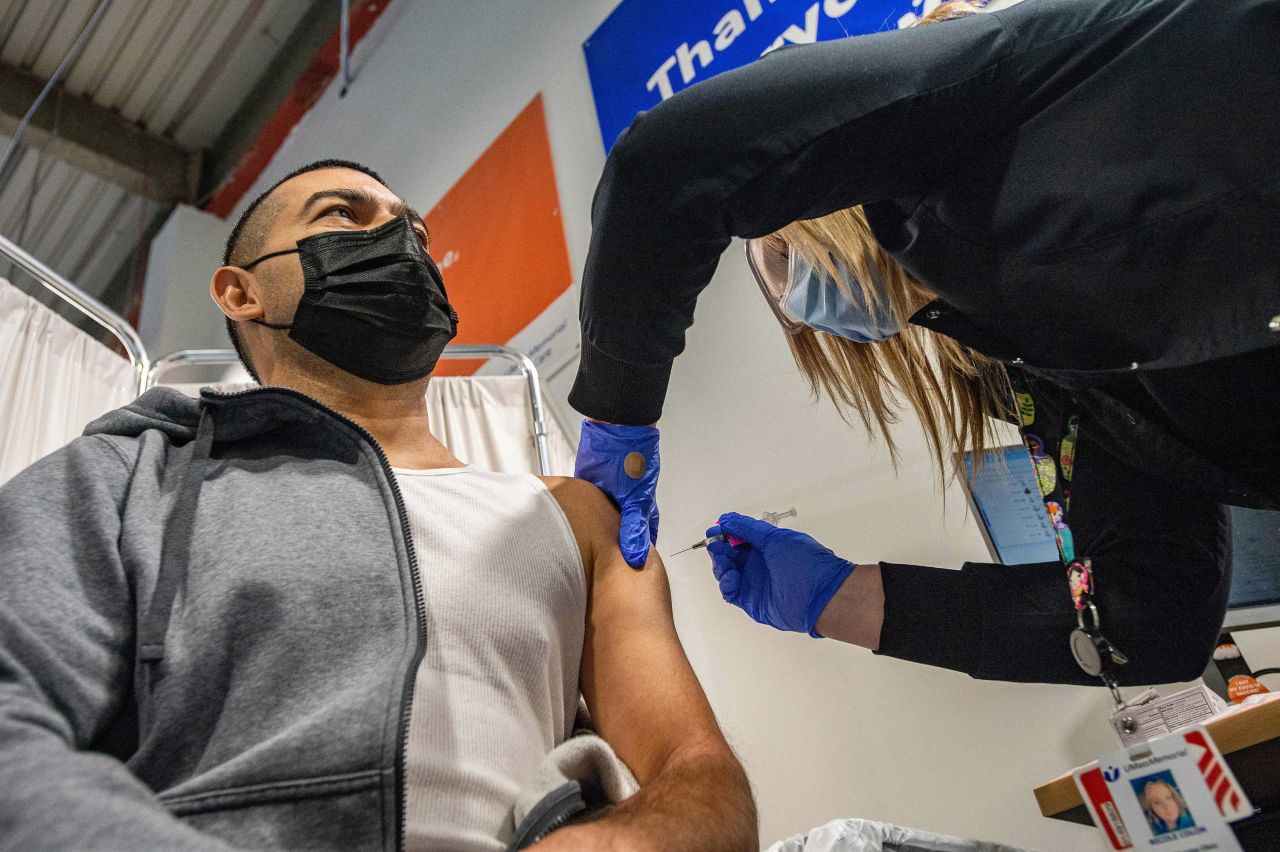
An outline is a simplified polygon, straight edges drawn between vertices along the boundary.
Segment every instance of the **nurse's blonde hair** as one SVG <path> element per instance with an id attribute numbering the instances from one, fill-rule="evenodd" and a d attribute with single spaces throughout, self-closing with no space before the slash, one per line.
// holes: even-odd
<path id="1" fill-rule="evenodd" d="M 855 413 L 869 433 L 876 429 L 884 438 L 896 465 L 897 451 L 889 426 L 897 422 L 904 401 L 915 411 L 940 470 L 958 473 L 963 452 L 972 449 L 979 460 L 994 438 L 991 417 L 1006 418 L 1012 413 L 1012 394 L 1004 365 L 946 336 L 909 324 L 907 319 L 936 297 L 881 247 L 872 234 L 861 206 L 838 211 L 817 219 L 794 222 L 764 239 L 767 248 L 784 252 L 788 246 L 811 264 L 825 269 L 845 287 L 832 258 L 844 262 L 869 305 L 888 303 L 901 332 L 878 343 L 858 343 L 806 327 L 787 338 L 797 363 L 815 394 L 826 393 L 846 420 Z M 914 25 L 930 24 L 977 12 L 975 5 L 958 0 L 940 5 Z M 883 296 L 874 289 L 873 278 L 878 278 L 884 288 Z"/>

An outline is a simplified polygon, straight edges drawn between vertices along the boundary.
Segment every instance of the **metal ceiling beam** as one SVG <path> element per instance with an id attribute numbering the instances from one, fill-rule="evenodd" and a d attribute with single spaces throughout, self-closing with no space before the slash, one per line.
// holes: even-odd
<path id="1" fill-rule="evenodd" d="M 257 82 L 243 100 L 205 155 L 199 189 L 200 206 L 210 198 L 255 143 L 263 130 L 290 96 L 295 86 L 339 25 L 339 4 L 334 0 L 313 0 L 310 7 L 275 54 Z"/>
<path id="2" fill-rule="evenodd" d="M 187 151 L 173 141 L 153 134 L 116 113 L 85 98 L 62 91 L 52 95 L 33 116 L 24 134 L 24 144 L 33 148 L 45 144 L 53 129 L 57 100 L 61 100 L 57 137 L 50 144 L 49 153 L 83 170 L 121 186 L 129 192 L 167 203 L 194 202 L 200 170 L 201 153 Z M 45 82 L 39 77 L 4 63 L 0 63 L 0 133 L 12 136 L 28 107 L 39 94 Z"/>

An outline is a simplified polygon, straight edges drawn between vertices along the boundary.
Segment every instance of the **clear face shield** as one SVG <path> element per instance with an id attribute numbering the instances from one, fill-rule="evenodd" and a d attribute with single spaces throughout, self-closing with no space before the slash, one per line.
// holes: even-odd
<path id="1" fill-rule="evenodd" d="M 806 326 L 785 309 L 784 302 L 790 290 L 794 268 L 794 256 L 785 243 L 778 237 L 766 237 L 745 240 L 746 257 L 749 267 L 767 303 L 787 334 L 797 334 Z"/>

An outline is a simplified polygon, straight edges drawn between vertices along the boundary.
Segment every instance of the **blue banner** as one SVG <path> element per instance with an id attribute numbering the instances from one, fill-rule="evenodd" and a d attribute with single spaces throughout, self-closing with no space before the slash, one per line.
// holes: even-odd
<path id="1" fill-rule="evenodd" d="M 684 88 L 722 72 L 739 67 L 780 46 L 834 39 L 906 26 L 938 5 L 939 0 L 624 0 L 583 45 L 604 144 L 607 152 L 637 113 L 650 108 Z"/>

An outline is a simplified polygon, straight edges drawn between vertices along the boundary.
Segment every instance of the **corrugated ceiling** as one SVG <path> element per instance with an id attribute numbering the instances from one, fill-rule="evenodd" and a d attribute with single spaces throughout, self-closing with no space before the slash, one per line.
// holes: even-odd
<path id="1" fill-rule="evenodd" d="M 187 150 L 209 148 L 310 6 L 311 0 L 115 0 L 64 80 L 66 92 L 88 98 L 155 134 L 172 139 Z M 99 295 L 138 246 L 143 230 L 164 207 L 41 152 L 39 147 L 24 149 L 8 182 L 0 191 L 0 231 L 93 295 Z M 0 61 L 47 79 L 54 71 L 96 8 L 98 0 L 0 0 Z M 0 151 L 9 139 L 0 134 Z M 26 289 L 21 274 L 13 279 Z"/>

